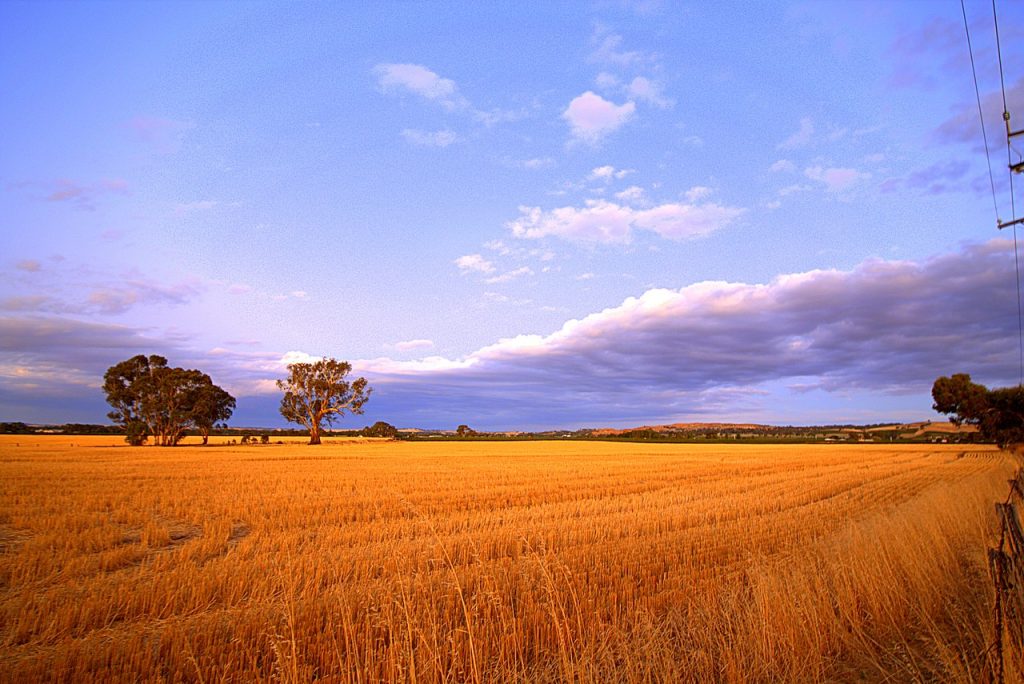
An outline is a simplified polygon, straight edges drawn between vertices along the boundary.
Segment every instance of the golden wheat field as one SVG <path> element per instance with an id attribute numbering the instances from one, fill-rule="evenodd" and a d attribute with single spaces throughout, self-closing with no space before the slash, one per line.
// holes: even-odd
<path id="1" fill-rule="evenodd" d="M 1011 457 L 988 447 L 841 445 L 662 445 L 584 442 L 419 442 L 334 441 L 315 448 L 298 445 L 132 448 L 107 437 L 0 437 L 0 681 L 653 682 L 977 682 L 990 630 L 990 589 L 984 553 L 994 526 L 993 501 L 1005 498 Z"/>

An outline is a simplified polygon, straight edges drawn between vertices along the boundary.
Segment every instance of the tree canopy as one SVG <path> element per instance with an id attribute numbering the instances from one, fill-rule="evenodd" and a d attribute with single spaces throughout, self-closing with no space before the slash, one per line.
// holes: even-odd
<path id="1" fill-rule="evenodd" d="M 373 437 L 380 437 L 392 439 L 396 438 L 398 434 L 397 428 L 389 423 L 382 421 L 377 421 L 371 426 L 365 427 L 361 432 L 362 436 Z"/>
<path id="2" fill-rule="evenodd" d="M 323 423 L 330 425 L 347 412 L 361 415 L 372 391 L 365 378 L 360 377 L 349 382 L 346 378 L 352 369 L 351 364 L 330 357 L 311 363 L 294 363 L 287 366 L 289 374 L 288 378 L 277 381 L 277 385 L 284 393 L 280 407 L 280 413 L 287 420 L 304 426 L 309 432 L 311 445 L 320 444 Z"/>
<path id="3" fill-rule="evenodd" d="M 982 438 L 994 441 L 1003 447 L 1015 443 L 1024 443 L 1024 386 L 990 389 L 983 385 L 972 382 L 969 374 L 955 374 L 950 377 L 939 377 L 932 387 L 933 408 L 940 413 L 951 414 L 950 420 L 956 424 L 969 424 L 976 425 Z"/>
<path id="4" fill-rule="evenodd" d="M 215 422 L 229 419 L 235 406 L 235 399 L 220 387 L 214 385 L 210 377 L 201 371 L 168 367 L 166 357 L 138 355 L 110 367 L 104 375 L 104 390 L 108 403 L 115 409 L 107 414 L 110 419 L 124 426 L 129 444 L 141 445 L 152 435 L 155 444 L 162 446 L 175 446 L 190 427 L 196 427 L 204 433 L 204 442 Z"/>

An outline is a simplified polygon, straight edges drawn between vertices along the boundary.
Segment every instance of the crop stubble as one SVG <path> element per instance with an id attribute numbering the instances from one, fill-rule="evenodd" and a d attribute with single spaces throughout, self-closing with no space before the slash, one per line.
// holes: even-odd
<path id="1" fill-rule="evenodd" d="M 993 448 L 950 445 L 660 445 L 587 442 L 337 442 L 321 445 L 222 446 L 167 449 L 118 446 L 114 438 L 0 437 L 0 680 L 249 681 L 823 681 L 977 681 L 990 609 L 984 551 L 1012 463 Z"/>

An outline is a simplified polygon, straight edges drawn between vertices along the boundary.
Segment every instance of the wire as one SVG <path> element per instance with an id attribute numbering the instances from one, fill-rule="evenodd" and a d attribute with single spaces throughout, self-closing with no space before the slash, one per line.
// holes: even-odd
<path id="1" fill-rule="evenodd" d="M 1007 136 L 1006 140 L 1007 152 L 1008 166 L 1013 165 L 1012 154 L 1012 148 L 1010 138 L 1011 129 L 1010 126 L 1010 116 L 1007 105 L 1003 64 L 1001 53 L 1001 48 L 999 28 L 995 0 L 992 0 L 992 6 L 995 34 L 1000 81 L 1003 109 L 1003 118 L 1005 123 Z M 1014 201 L 1013 174 L 1012 169 L 1009 174 L 1011 210 L 1011 220 L 1016 220 Z"/>
<path id="2" fill-rule="evenodd" d="M 993 174 L 985 124 L 973 52 L 964 2 L 964 0 L 961 0 L 961 6 L 970 58 L 976 96 L 977 105 L 982 132 L 991 190 L 994 211 L 998 225 L 1000 221 Z"/>
<path id="3" fill-rule="evenodd" d="M 1022 319 L 1020 273 L 1015 205 L 1013 177 L 1012 164 L 1012 154 L 1010 138 L 1010 115 L 1007 107 L 1004 72 L 1001 51 L 1001 47 L 997 13 L 996 8 L 996 0 L 992 0 L 992 8 L 1000 79 L 1000 83 L 1003 107 L 1003 117 L 1006 128 L 1007 152 L 1009 175 L 1009 184 L 1011 208 L 1011 217 L 1014 239 L 1014 252 L 1016 271 L 1018 327 L 1020 346 L 1020 376 L 1019 385 L 1024 387 L 1024 317 Z"/>

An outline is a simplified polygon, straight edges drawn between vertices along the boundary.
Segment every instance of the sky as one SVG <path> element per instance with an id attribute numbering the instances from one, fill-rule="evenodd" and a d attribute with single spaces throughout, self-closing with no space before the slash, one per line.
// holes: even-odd
<path id="1" fill-rule="evenodd" d="M 1010 188 L 992 4 L 965 0 L 993 171 L 991 182 L 959 2 L 379 2 L 6 2 L 0 8 L 0 420 L 46 423 L 107 421 L 101 382 L 106 368 L 137 353 L 166 355 L 171 365 L 201 369 L 237 397 L 236 426 L 283 426 L 275 383 L 289 364 L 327 356 L 350 361 L 375 389 L 364 414 L 339 421 L 340 429 L 384 420 L 400 427 L 503 429 L 579 428 L 693 421 L 829 424 L 935 419 L 929 390 L 936 377 L 964 371 L 990 386 L 1021 381 L 1014 233 L 995 224 L 1024 214 L 1024 175 Z M 1014 129 L 1024 127 L 1024 1 L 997 0 L 1005 91 Z"/>

